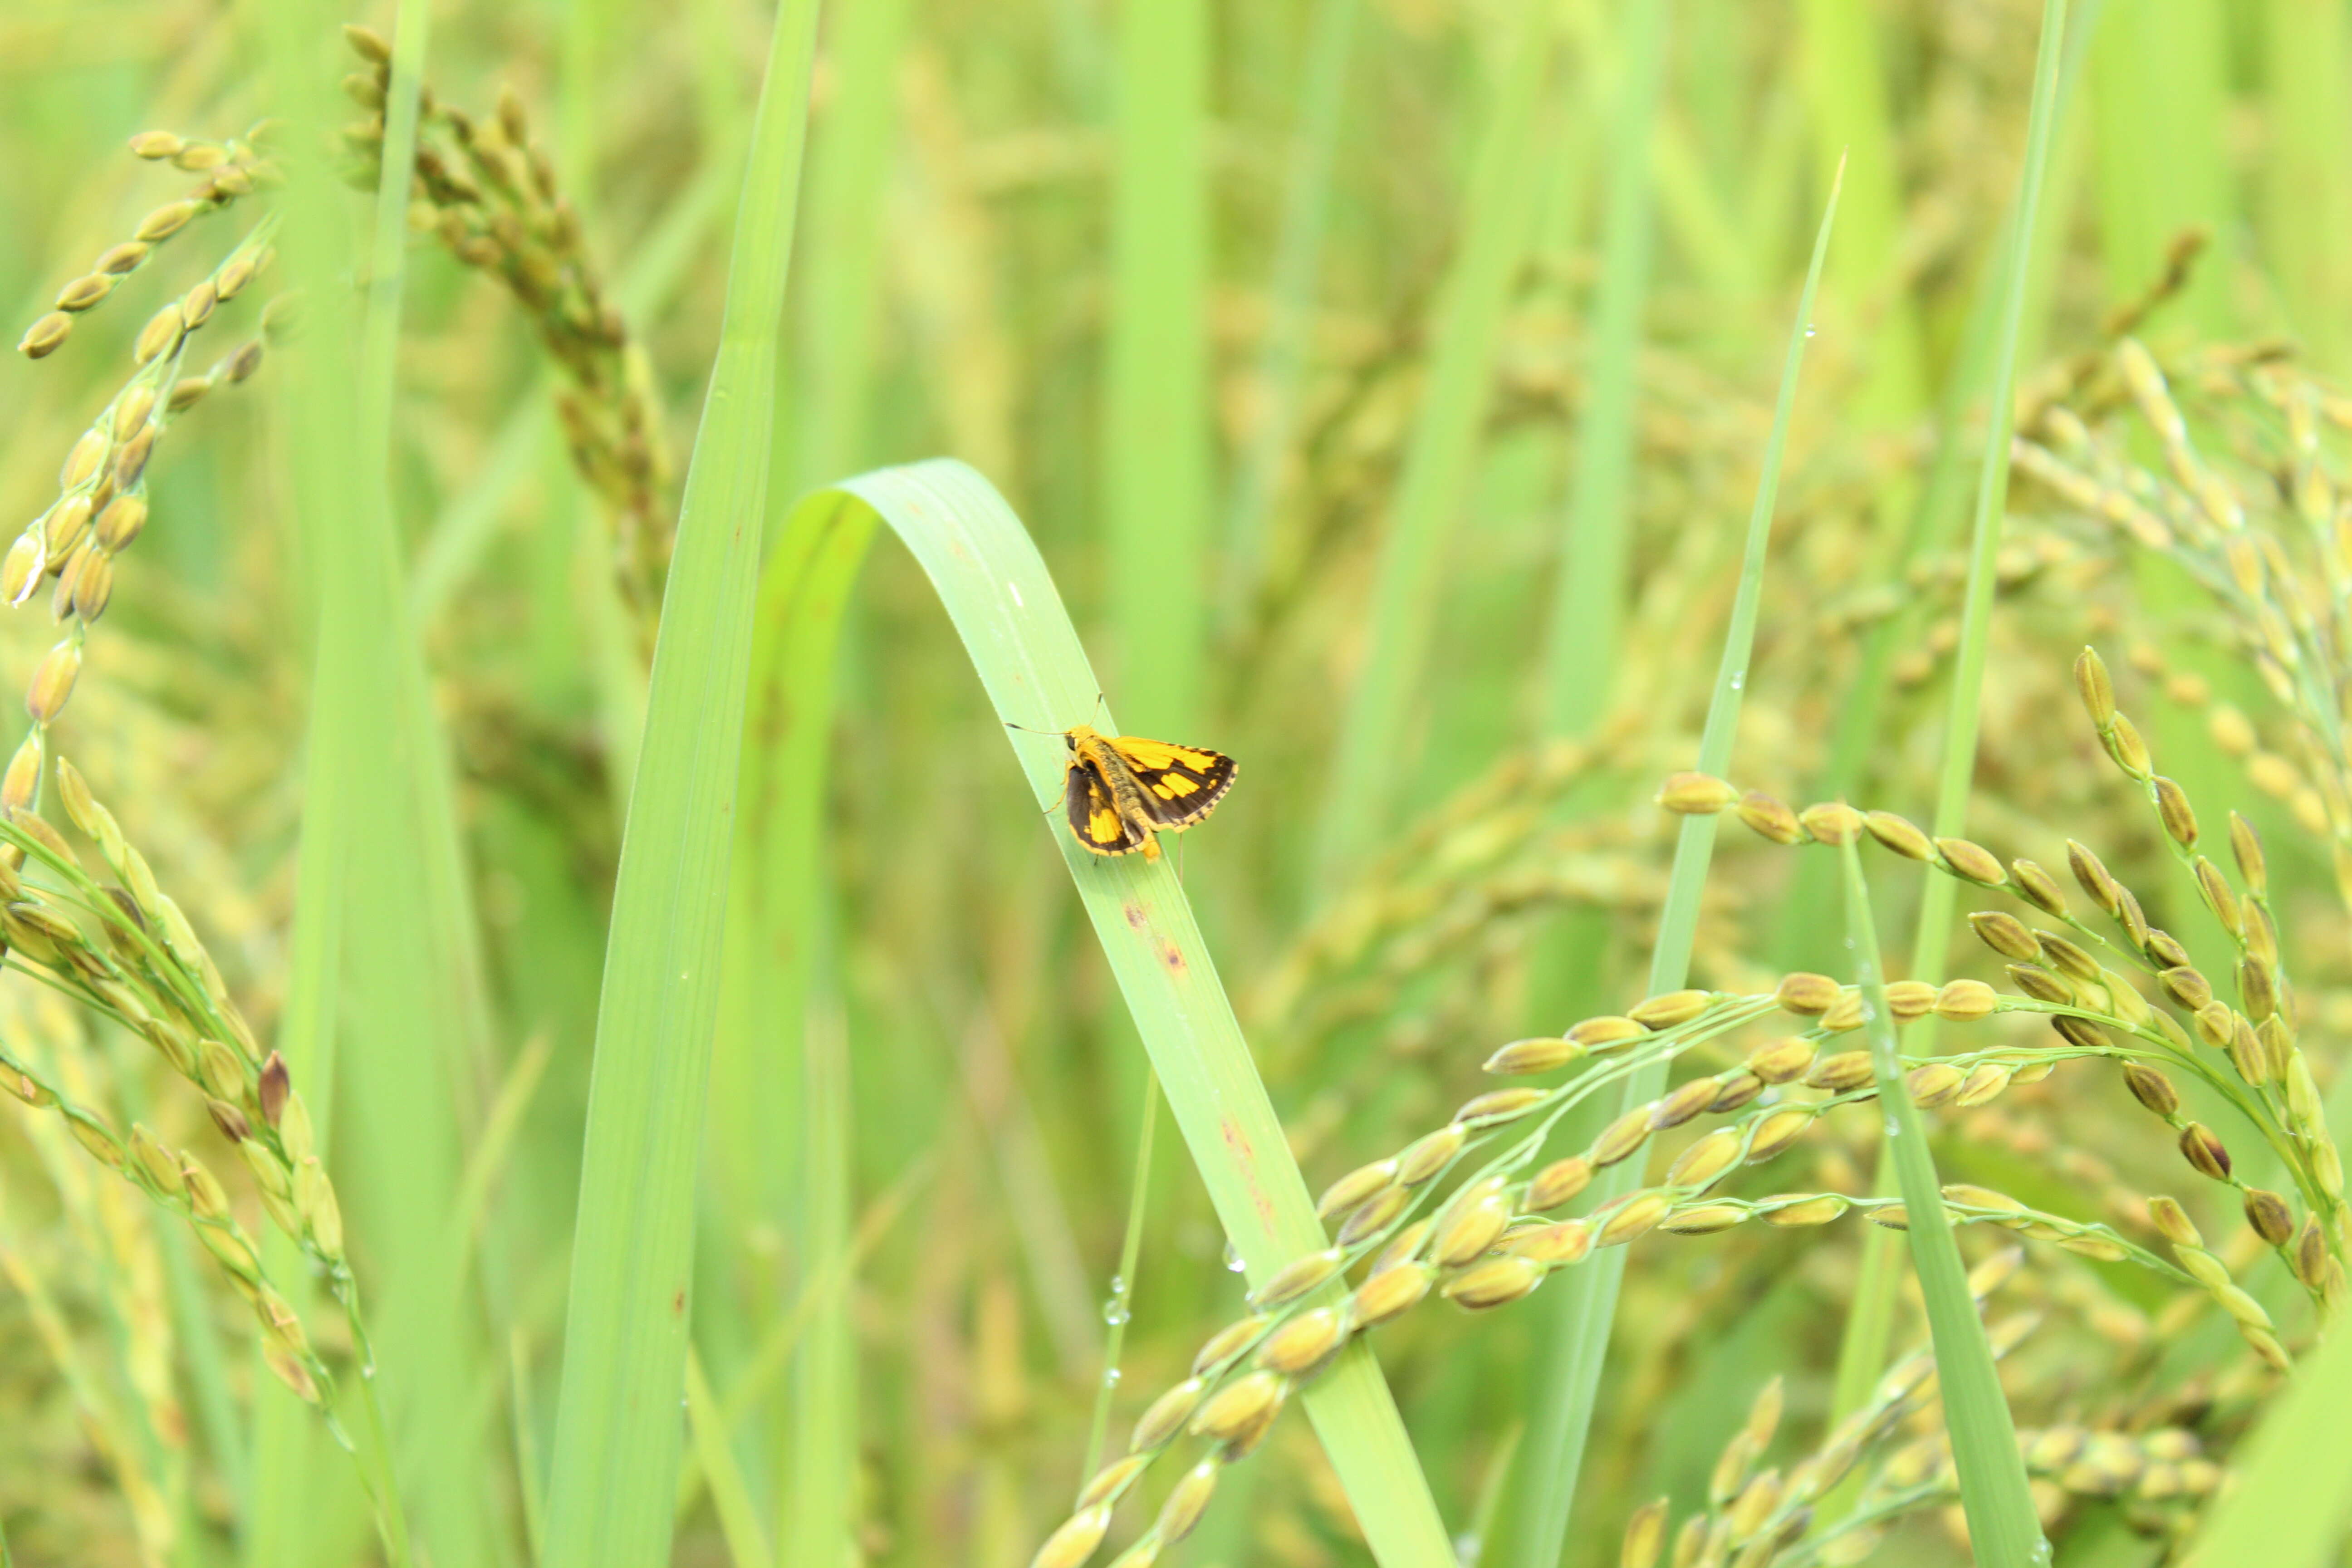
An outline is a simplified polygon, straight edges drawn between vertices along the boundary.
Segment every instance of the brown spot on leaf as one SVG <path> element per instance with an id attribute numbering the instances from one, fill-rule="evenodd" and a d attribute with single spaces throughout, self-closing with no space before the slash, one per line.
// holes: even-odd
<path id="1" fill-rule="evenodd" d="M 1130 900 L 1123 906 L 1126 919 L 1132 929 L 1142 930 L 1147 923 L 1147 916 L 1139 902 Z"/>

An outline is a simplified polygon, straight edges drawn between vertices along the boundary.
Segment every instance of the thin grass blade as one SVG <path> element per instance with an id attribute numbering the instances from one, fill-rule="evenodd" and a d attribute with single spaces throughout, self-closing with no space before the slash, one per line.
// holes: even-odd
<path id="1" fill-rule="evenodd" d="M 1559 1282 L 1571 1301 L 1554 1321 L 1564 1331 L 1550 1353 L 1553 1374 L 1538 1392 L 1528 1436 L 1528 1522 L 1519 1537 L 1519 1562 L 1528 1568 L 1550 1568 L 1558 1563 L 1567 1533 L 1622 1277 L 1625 1249 L 1608 1247 Z M 1701 739 L 1697 769 L 1718 775 L 1727 771 L 1744 700 L 1779 481 L 1818 287 L 1836 216 L 1839 186 L 1832 183 L 1788 343 L 1774 416 L 1746 536 L 1739 583 Z M 1716 817 L 1699 815 L 1684 817 L 1649 976 L 1652 994 L 1679 989 L 1685 982 L 1715 836 Z M 1618 1100 L 1620 1112 L 1655 1097 L 1664 1086 L 1665 1065 L 1628 1077 Z M 1595 1207 L 1631 1187 L 1638 1173 L 1629 1163 L 1610 1167 L 1592 1185 Z"/>
<path id="2" fill-rule="evenodd" d="M 1909 1247 L 1928 1318 L 1939 1384 L 1974 1559 L 1984 1568 L 2046 1568 L 2051 1562 L 1989 1341 L 1973 1300 L 1930 1152 L 1924 1118 L 1909 1098 L 1858 848 L 1850 837 L 1841 847 L 1847 899 L 1847 932 L 1864 1000 L 1864 1024 L 1881 1105 L 1886 1115 L 1885 1148 L 1892 1154 L 1906 1214 Z"/>
<path id="3" fill-rule="evenodd" d="M 737 228 L 721 343 L 689 472 L 647 708 L 646 737 L 624 839 L 599 1014 L 543 1560 L 630 1568 L 667 1557 L 682 1435 L 677 1406 L 684 1384 L 695 1185 L 718 991 L 757 558 L 768 479 L 777 348 L 805 132 L 818 9 L 817 0 L 787 0 L 776 20 Z"/>
<path id="4" fill-rule="evenodd" d="M 1960 635 L 1933 824 L 1936 837 L 1965 834 L 1980 721 L 1983 681 L 2009 476 L 2020 337 L 2042 191 L 2067 68 L 2067 0 L 2047 0 L 2037 58 L 2025 158 L 2006 235 L 1997 312 L 1993 319 L 1986 443 L 1980 461 Z M 1860 1406 L 1886 1362 L 1897 1278 L 1891 1238 L 1865 1237 L 1863 1261 L 1841 1349 L 1832 1407 L 1840 1415 Z M 1948 878 L 1930 877 L 1923 890 L 1910 971 L 1915 978 L 1940 978 L 1945 968 L 1958 884 Z M 1933 1015 L 1912 1025 L 1917 1049 L 1934 1036 Z"/>

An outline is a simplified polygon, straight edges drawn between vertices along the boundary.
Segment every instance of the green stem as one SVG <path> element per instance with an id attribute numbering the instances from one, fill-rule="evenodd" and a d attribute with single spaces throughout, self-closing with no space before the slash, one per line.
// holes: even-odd
<path id="1" fill-rule="evenodd" d="M 1981 693 L 2013 431 L 2018 347 L 2038 213 L 2053 137 L 2066 38 L 2066 0 L 2046 0 L 2034 80 L 2025 162 L 2007 233 L 1992 373 L 1988 390 L 1988 428 L 1979 469 L 1969 565 L 1953 693 L 1948 717 L 1933 831 L 1938 838 L 1964 833 L 1980 721 Z M 1832 1418 L 1860 1406 L 1886 1360 L 1898 1278 L 1892 1237 L 1873 1235 L 1865 1239 L 1854 1299 L 1842 1343 L 1832 1398 Z M 1929 879 L 1923 892 L 1910 971 L 1916 978 L 1940 975 L 1946 968 L 1958 884 L 1941 877 Z M 1933 1038 L 1933 1015 L 1913 1025 L 1923 1050 Z M 1882 1172 L 1876 1190 L 1890 1190 Z"/>
<path id="2" fill-rule="evenodd" d="M 1906 1234 L 1930 1325 L 1938 1377 L 1974 1560 L 1986 1568 L 2049 1568 L 2051 1549 L 2043 1539 L 1991 1349 L 1973 1300 L 1929 1151 L 1925 1120 L 1907 1092 L 1869 900 L 1857 849 L 1850 837 L 1842 847 L 1847 897 L 1847 940 L 1855 958 L 1878 1098 L 1886 1116 L 1886 1146 L 1898 1176 L 1906 1222 Z"/>
<path id="3" fill-rule="evenodd" d="M 1570 1299 L 1561 1310 L 1552 1373 L 1530 1431 L 1528 1486 L 1535 1489 L 1518 1559 L 1529 1568 L 1553 1568 L 1566 1536 L 1624 1267 L 1626 1249 L 1612 1247 L 1570 1274 L 1562 1288 Z M 1790 334 L 1772 425 L 1746 535 L 1741 574 L 1701 742 L 1697 769 L 1719 776 L 1727 767 L 1748 675 L 1779 479 L 1815 299 L 1837 208 L 1838 186 L 1833 183 L 1814 245 L 1799 309 Z M 1679 989 L 1685 982 L 1717 820 L 1712 815 L 1684 817 L 1649 978 L 1652 994 Z M 1663 1057 L 1625 1078 L 1617 1101 L 1621 1113 L 1658 1095 L 1670 1065 Z M 1626 1162 L 1605 1170 L 1591 1190 L 1596 1207 L 1631 1188 L 1639 1176 L 1639 1162 Z"/>
<path id="4" fill-rule="evenodd" d="M 1095 1405 L 1081 1485 L 1100 1467 L 1108 1430 L 1113 1394 L 1117 1385 L 1126 1327 L 1129 1318 L 1143 1227 L 1149 1204 L 1151 1163 L 1160 1093 L 1157 1077 L 1147 1071 L 1143 1109 L 1138 1140 L 1129 1208 L 1118 1271 L 1112 1281 L 1103 1372 Z"/>

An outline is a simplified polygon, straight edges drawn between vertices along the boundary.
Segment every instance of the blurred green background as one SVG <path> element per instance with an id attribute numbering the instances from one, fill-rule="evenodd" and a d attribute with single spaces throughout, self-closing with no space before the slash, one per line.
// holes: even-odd
<path id="1" fill-rule="evenodd" d="M 1479 1083 L 1475 1063 L 1504 1040 L 1636 1001 L 1664 882 L 1656 778 L 1689 765 L 1735 574 L 1781 352 L 1832 169 L 1847 162 L 1793 432 L 1736 778 L 1798 802 L 1840 795 L 1927 819 L 1991 341 L 1989 285 L 2024 147 L 2040 6 L 2025 0 L 836 0 L 824 8 L 772 446 L 772 513 L 819 483 L 944 453 L 986 474 L 1031 529 L 1087 638 L 1124 728 L 1215 747 L 1242 761 L 1215 819 L 1171 847 L 1311 1185 L 1426 1128 Z M 736 1008 L 719 1047 L 697 1251 L 693 1341 L 714 1394 L 735 1418 L 726 1483 L 777 1563 L 1025 1563 L 1078 1481 L 1104 1378 L 1107 1314 L 1124 1321 L 1113 1430 L 1181 1374 L 1201 1337 L 1241 1309 L 1203 1193 L 1163 1121 L 1133 1278 L 1120 1280 L 1146 1067 L 1042 825 L 932 594 L 903 554 L 866 565 L 843 656 L 808 1028 Z M 460 1092 L 404 1106 L 396 1120 L 368 1087 L 398 1062 L 342 1076 L 337 1175 L 374 1298 L 396 1319 L 439 1315 L 450 1375 L 401 1386 L 386 1352 L 403 1462 L 437 1477 L 429 1561 L 520 1563 L 551 1442 L 597 994 L 627 783 L 642 740 L 643 670 L 603 524 L 548 413 L 547 366 L 527 322 L 425 234 L 415 240 L 393 408 L 391 510 L 445 740 L 488 1005 Z M 2029 403 L 2069 386 L 2187 232 L 2204 248 L 2137 329 L 2164 353 L 2290 339 L 2321 377 L 2352 345 L 2351 14 L 2336 0 L 2097 0 L 2077 5 L 2021 327 Z M 246 1329 L 128 1195 L 49 1124 L 0 1133 L 0 1512 L 23 1563 L 344 1562 L 373 1550 L 349 1468 L 299 1422 L 269 1438 Z M 58 746 L 89 775 L 176 891 L 268 1037 L 285 1004 L 312 651 L 307 532 L 284 477 L 299 425 L 282 417 L 266 366 L 174 424 L 152 479 L 154 520 L 96 637 Z M 485 113 L 511 87 L 653 368 L 668 450 L 683 468 L 716 342 L 733 208 L 771 16 L 736 0 L 436 7 L 425 77 L 437 99 Z M 2168 766 L 2215 817 L 2231 803 L 2273 829 L 2274 874 L 2305 920 L 2306 1013 L 2328 1017 L 2345 948 L 2326 849 L 2203 741 L 2205 698 L 2258 703 L 2192 591 L 2077 529 L 2013 529 L 1995 630 L 1973 832 L 2056 865 L 2068 834 L 2102 843 L 2118 871 L 2162 859 L 2148 825 L 2096 764 L 2065 668 L 2084 639 L 2163 647 L 2173 676 L 2205 684 L 2149 725 Z M 49 295 L 178 186 L 123 152 L 150 127 L 221 138 L 273 110 L 263 17 L 272 8 L 133 0 L 15 0 L 0 16 L 0 298 L 29 324 Z M 1613 1562 L 1624 1514 L 1661 1490 L 1692 1503 L 1767 1378 L 1788 1378 L 1789 1427 L 1818 1433 L 1862 1228 L 1644 1242 L 1632 1258 L 1570 1562 Z M 1548 1318 L 1419 1312 L 1381 1352 L 1448 1526 L 1471 1559 L 1507 1513 L 1506 1479 L 1532 1401 Z M 0 367 L 0 510 L 28 520 L 53 496 L 56 463 L 112 391 L 145 311 L 187 287 L 245 212 L 174 242 L 51 360 Z M 1946 1164 L 2095 1208 L 2135 1165 L 2170 1172 L 2118 1090 L 2031 1098 L 1997 1126 L 1958 1121 Z M 1834 883 L 1799 863 L 1728 845 L 1701 930 L 1695 984 L 1765 984 L 1783 967 L 1836 965 Z M 1364 1559 L 1304 1422 L 1229 1478 L 1181 1561 L 1316 1565 Z M 100 1100 L 192 1130 L 203 1109 L 166 1091 L 153 1063 L 21 983 L 0 988 L 0 1026 L 47 1042 Z M 488 1192 L 478 1271 L 454 1306 L 371 1276 L 477 1168 Z M 2212 1374 L 2041 1364 L 2017 1399 L 2071 1419 Z M 2037 1289 L 2074 1304 L 2091 1340 L 2145 1333 L 2165 1294 L 2146 1280 L 2055 1266 Z M 679 1510 L 677 1563 L 757 1562 L 714 1504 L 701 1458 Z M 2085 1504 L 2074 1562 L 2153 1563 L 2164 1548 L 2120 1505 Z M 0 668 L 27 674 L 50 635 L 37 603 L 0 623 Z M 1814 1149 L 1810 1185 L 1862 1190 L 1868 1142 Z M 1882 1560 L 1958 1561 L 1932 1523 L 1896 1537 Z M 485 1163 L 484 1129 L 509 1103 L 520 1116 Z M 1888 877 L 1890 926 L 1916 903 L 1910 879 Z"/>

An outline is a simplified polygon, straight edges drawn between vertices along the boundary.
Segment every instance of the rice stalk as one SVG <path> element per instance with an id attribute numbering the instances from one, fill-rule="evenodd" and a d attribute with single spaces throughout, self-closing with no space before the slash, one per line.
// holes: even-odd
<path id="1" fill-rule="evenodd" d="M 600 1015 L 568 1319 L 564 1377 L 549 1494 L 545 1555 L 565 1563 L 636 1563 L 659 1554 L 668 1540 L 681 1436 L 671 1423 L 644 1421 L 641 1411 L 669 1406 L 684 1384 L 694 1170 L 718 1001 L 718 980 L 758 537 L 750 521 L 763 513 L 775 354 L 804 133 L 818 7 L 811 1 L 788 6 L 775 23 L 730 277 L 728 320 L 682 513 L 647 713 L 646 744 L 631 803 Z"/>
<path id="2" fill-rule="evenodd" d="M 1520 1545 L 1525 1562 L 1554 1562 L 1566 1533 L 1617 1301 L 1624 1255 L 1612 1252 L 1570 1280 L 1569 1301 L 1556 1320 L 1555 1364 L 1541 1391 L 1527 1454 L 1534 1494 Z M 1700 742 L 1701 758 L 1729 758 L 1745 695 L 1781 461 L 1820 279 L 1836 212 L 1838 186 L 1832 184 L 1784 359 L 1771 435 L 1768 440 L 1744 545 L 1740 580 Z M 1685 979 L 1714 836 L 1687 823 L 1676 844 L 1675 867 L 1652 956 L 1651 989 L 1661 994 L 1680 990 Z M 1654 1094 L 1664 1079 L 1662 1061 L 1626 1079 L 1618 1097 L 1622 1114 Z M 1635 1173 L 1625 1171 L 1603 1178 L 1602 1198 L 1619 1197 L 1629 1188 Z"/>

